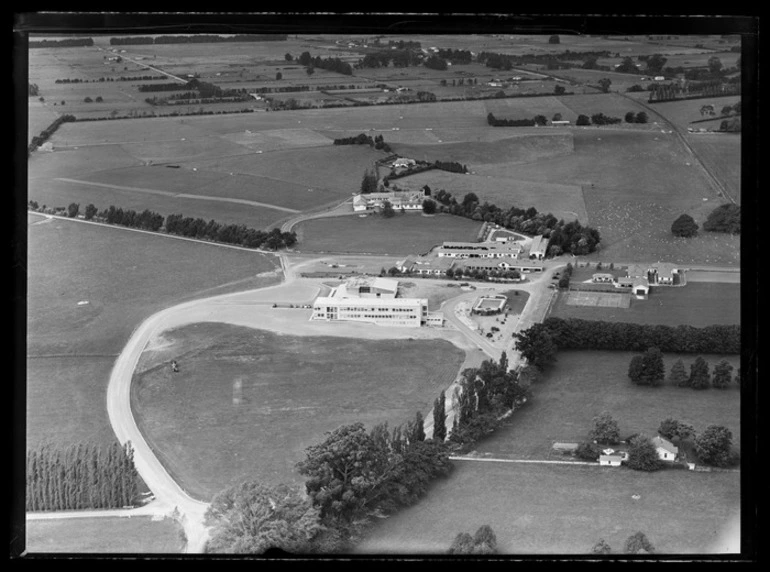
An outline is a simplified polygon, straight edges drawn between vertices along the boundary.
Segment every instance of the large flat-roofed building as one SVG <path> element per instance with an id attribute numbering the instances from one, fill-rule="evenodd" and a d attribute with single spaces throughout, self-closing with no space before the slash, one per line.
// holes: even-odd
<path id="1" fill-rule="evenodd" d="M 465 269 L 482 271 L 483 270 L 489 271 L 494 270 L 516 270 L 523 273 L 536 272 L 542 272 L 544 268 L 543 264 L 527 259 L 519 260 L 515 258 L 484 258 L 480 259 L 466 259 L 460 262 L 460 267 Z"/>
<path id="2" fill-rule="evenodd" d="M 421 298 L 397 298 L 398 280 L 378 277 L 355 277 L 333 289 L 329 296 L 315 298 L 311 320 L 367 322 L 387 326 L 420 327 L 428 324 L 428 300 Z"/>
<path id="3" fill-rule="evenodd" d="M 547 238 L 542 235 L 536 235 L 532 240 L 530 247 L 530 252 L 529 254 L 530 258 L 535 258 L 541 260 L 546 256 L 547 248 L 548 248 L 549 238 Z"/>
<path id="4" fill-rule="evenodd" d="M 366 322 L 387 326 L 420 327 L 427 324 L 428 318 L 428 299 L 406 298 L 380 299 L 320 297 L 314 301 L 312 319 L 317 320 L 338 321 L 336 320 Z"/>
<path id="5" fill-rule="evenodd" d="M 467 242 L 445 242 L 435 250 L 438 257 L 469 258 L 517 258 L 522 250 L 521 244 L 510 242 L 505 243 L 493 241 L 495 242 L 481 242 L 477 243 Z"/>
<path id="6" fill-rule="evenodd" d="M 423 202 L 426 197 L 425 192 L 421 190 L 419 191 L 404 191 L 378 192 L 363 194 L 358 194 L 353 197 L 353 210 L 356 212 L 362 212 L 371 211 L 377 208 L 382 208 L 387 200 L 395 210 L 422 210 Z"/>

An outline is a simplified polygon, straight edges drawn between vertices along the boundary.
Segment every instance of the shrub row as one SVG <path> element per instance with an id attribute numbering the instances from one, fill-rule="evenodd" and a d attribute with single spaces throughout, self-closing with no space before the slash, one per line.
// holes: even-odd
<path id="1" fill-rule="evenodd" d="M 31 153 L 49 139 L 51 135 L 53 135 L 63 123 L 77 121 L 74 116 L 67 114 L 59 117 L 47 128 L 38 135 L 33 137 L 28 148 L 28 152 Z"/>

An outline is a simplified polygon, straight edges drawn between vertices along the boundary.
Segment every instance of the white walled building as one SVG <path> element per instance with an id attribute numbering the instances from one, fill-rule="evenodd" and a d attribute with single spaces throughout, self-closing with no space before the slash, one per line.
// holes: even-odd
<path id="1" fill-rule="evenodd" d="M 386 326 L 419 327 L 427 325 L 429 320 L 427 299 L 417 298 L 397 298 L 398 280 L 383 278 L 355 277 L 333 289 L 329 296 L 316 298 L 313 307 L 312 320 L 367 322 Z"/>
<path id="2" fill-rule="evenodd" d="M 438 257 L 467 258 L 517 258 L 522 250 L 521 244 L 510 242 L 495 242 L 482 242 L 478 243 L 468 242 L 445 242 L 435 250 Z"/>
<path id="3" fill-rule="evenodd" d="M 532 240 L 530 248 L 530 258 L 535 258 L 541 260 L 545 257 L 548 247 L 549 239 L 541 235 L 536 235 Z"/>

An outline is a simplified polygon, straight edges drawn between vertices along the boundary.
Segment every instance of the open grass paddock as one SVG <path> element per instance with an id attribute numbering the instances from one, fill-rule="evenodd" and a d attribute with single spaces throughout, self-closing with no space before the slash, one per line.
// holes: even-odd
<path id="1" fill-rule="evenodd" d="M 388 219 L 374 213 L 363 218 L 354 215 L 310 220 L 299 223 L 294 229 L 298 234 L 299 242 L 297 249 L 303 252 L 330 253 L 366 253 L 401 256 L 425 253 L 445 241 L 475 241 L 481 226 L 480 222 L 445 214 L 425 216 L 417 212 L 398 213 L 392 218 Z"/>
<path id="2" fill-rule="evenodd" d="M 740 283 L 688 282 L 685 286 L 659 287 L 652 286 L 648 300 L 639 300 L 628 294 L 598 294 L 590 292 L 559 292 L 556 300 L 551 309 L 550 315 L 563 318 L 576 318 L 617 322 L 627 322 L 675 326 L 680 324 L 701 327 L 717 324 L 741 324 L 741 300 Z M 607 296 L 624 297 L 631 303 L 627 306 L 575 304 L 573 299 L 592 297 L 602 298 Z"/>
<path id="3" fill-rule="evenodd" d="M 436 483 L 422 501 L 376 524 L 356 550 L 356 554 L 445 554 L 459 532 L 473 533 L 483 524 L 490 525 L 496 535 L 499 554 L 524 555 L 588 554 L 600 538 L 604 538 L 617 556 L 622 554 L 624 541 L 638 530 L 644 532 L 659 554 L 693 554 L 717 552 L 738 552 L 740 495 L 740 475 L 736 473 L 696 473 L 685 471 L 638 472 L 623 468 L 591 466 L 535 465 L 462 461 L 455 461 L 455 470 L 449 477 Z"/>
<path id="4" fill-rule="evenodd" d="M 195 324 L 162 334 L 170 345 L 159 351 L 145 351 L 132 386 L 132 407 L 140 428 L 170 473 L 195 497 L 207 499 L 225 487 L 247 477 L 273 483 L 302 481 L 293 466 L 304 457 L 305 448 L 323 441 L 325 433 L 341 425 L 361 421 L 369 428 L 386 420 L 392 427 L 413 419 L 416 411 L 428 412 L 439 392 L 454 380 L 466 353 L 444 340 L 366 340 L 332 337 L 297 337 L 215 323 Z M 172 357 L 180 363 L 180 374 L 172 374 L 166 365 Z"/>
<path id="5" fill-rule="evenodd" d="M 167 554 L 180 553 L 184 546 L 180 534 L 182 529 L 177 522 L 169 518 L 155 521 L 149 516 L 128 517 L 101 517 L 26 521 L 26 548 L 29 553 L 118 554 Z"/>
<path id="6" fill-rule="evenodd" d="M 711 388 L 699 391 L 664 384 L 658 387 L 636 386 L 627 376 L 628 366 L 634 352 L 587 351 L 559 351 L 556 364 L 543 380 L 532 387 L 533 397 L 524 408 L 520 409 L 502 429 L 476 445 L 476 450 L 493 458 L 532 459 L 548 459 L 553 442 L 579 442 L 587 440 L 593 417 L 607 410 L 618 422 L 622 438 L 637 433 L 654 436 L 661 422 L 669 416 L 690 424 L 700 433 L 709 425 L 723 425 L 732 431 L 734 446 L 740 447 L 740 389 L 734 384 L 723 390 Z M 675 360 L 681 358 L 687 371 L 698 355 L 690 354 L 663 354 L 667 376 Z M 726 359 L 736 368 L 740 366 L 739 355 L 709 355 L 703 356 L 712 370 L 719 361 Z"/>
<path id="7" fill-rule="evenodd" d="M 279 275 L 256 277 L 277 268 L 274 258 L 265 255 L 113 228 L 62 220 L 43 222 L 44 218 L 35 215 L 28 229 L 27 343 L 27 440 L 31 445 L 46 440 L 65 447 L 80 440 L 113 442 L 105 405 L 107 380 L 114 361 L 134 329 L 143 319 L 165 307 L 196 298 L 259 287 L 276 282 Z"/>

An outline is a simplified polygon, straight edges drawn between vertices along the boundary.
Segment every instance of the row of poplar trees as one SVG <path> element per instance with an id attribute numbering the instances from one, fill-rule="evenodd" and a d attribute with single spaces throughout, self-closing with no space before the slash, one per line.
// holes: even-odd
<path id="1" fill-rule="evenodd" d="M 122 446 L 116 442 L 106 447 L 91 443 L 80 443 L 66 448 L 57 448 L 47 444 L 28 450 L 26 468 L 26 511 L 36 511 L 117 508 L 132 505 L 138 493 L 139 477 L 134 465 L 132 448 L 129 442 Z"/>

